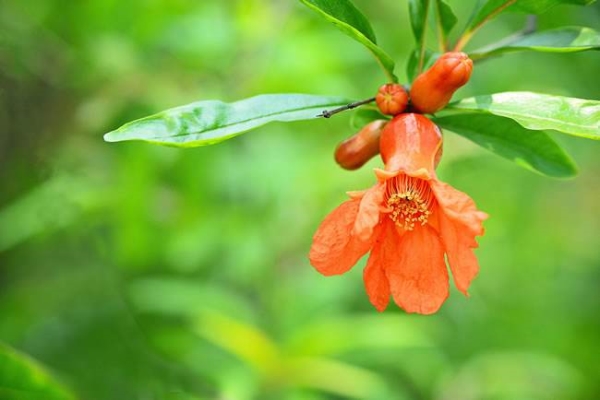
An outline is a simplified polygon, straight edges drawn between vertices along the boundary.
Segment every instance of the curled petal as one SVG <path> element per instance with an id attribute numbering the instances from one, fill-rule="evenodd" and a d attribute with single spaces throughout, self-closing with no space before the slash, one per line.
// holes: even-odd
<path id="1" fill-rule="evenodd" d="M 479 271 L 479 266 L 478 261 L 473 251 L 477 244 L 472 233 L 462 225 L 443 214 L 439 214 L 439 223 L 440 233 L 448 259 L 450 267 L 456 287 L 465 295 L 468 296 L 468 287 Z"/>
<path id="2" fill-rule="evenodd" d="M 484 232 L 482 223 L 488 216 L 487 214 L 478 210 L 473 200 L 466 194 L 455 189 L 451 186 L 443 182 L 435 180 L 430 180 L 430 184 L 438 203 L 444 214 L 457 223 L 462 225 L 474 235 L 481 236 Z M 477 245 L 473 239 L 474 247 Z"/>
<path id="3" fill-rule="evenodd" d="M 438 201 L 440 212 L 438 216 L 440 234 L 446 251 L 456 287 L 464 294 L 468 295 L 467 289 L 479 270 L 479 264 L 472 249 L 479 247 L 474 236 L 483 235 L 484 231 L 482 222 L 487 218 L 487 214 L 477 210 L 476 206 L 472 199 L 467 195 L 442 182 L 432 181 L 432 187 Z"/>
<path id="4" fill-rule="evenodd" d="M 366 291 L 370 301 L 377 310 L 381 312 L 385 310 L 389 302 L 390 296 L 390 285 L 384 270 L 384 265 L 389 265 L 393 260 L 385 261 L 387 257 L 395 255 L 394 248 L 397 244 L 397 238 L 389 234 L 388 230 L 394 230 L 393 224 L 388 223 L 384 223 L 382 228 L 375 234 L 376 239 L 372 250 L 363 273 L 363 278 Z"/>
<path id="5" fill-rule="evenodd" d="M 330 275 L 341 274 L 347 271 L 368 251 L 371 246 L 371 241 L 369 237 L 366 241 L 360 240 L 351 233 L 359 210 L 360 199 L 352 199 L 343 203 L 327 216 L 321 224 L 313 237 L 313 243 L 310 250 L 309 257 L 311 263 L 318 271 L 324 275 Z"/>
<path id="6" fill-rule="evenodd" d="M 379 183 L 364 193 L 359 208 L 352 233 L 360 240 L 367 241 L 373 234 L 374 227 L 379 223 L 379 220 L 385 193 L 385 184 Z"/>
<path id="7" fill-rule="evenodd" d="M 390 283 L 391 292 L 395 302 L 406 311 L 410 313 L 431 314 L 436 312 L 447 298 L 449 294 L 448 274 L 444 258 L 444 250 L 437 234 L 431 227 L 426 225 L 407 232 L 399 240 L 393 251 L 395 253 L 385 259 L 386 264 L 384 267 Z"/>

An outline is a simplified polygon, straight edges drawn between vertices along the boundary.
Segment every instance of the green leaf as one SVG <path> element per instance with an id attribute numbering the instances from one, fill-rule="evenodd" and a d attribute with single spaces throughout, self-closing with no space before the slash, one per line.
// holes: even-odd
<path id="1" fill-rule="evenodd" d="M 500 13 L 504 11 L 509 7 L 513 6 L 517 0 L 488 0 L 487 2 L 483 2 L 480 7 L 476 10 L 468 24 L 467 32 L 475 29 L 486 21 L 491 19 Z"/>
<path id="2" fill-rule="evenodd" d="M 507 43 L 492 46 L 473 51 L 469 54 L 472 59 L 477 59 L 504 54 L 509 52 L 526 51 L 551 52 L 558 53 L 578 52 L 583 51 L 600 49 L 600 33 L 590 28 L 584 27 L 565 27 L 561 28 L 537 32 L 521 36 Z"/>
<path id="3" fill-rule="evenodd" d="M 206 310 L 195 320 L 192 328 L 194 332 L 205 339 L 229 352 L 244 361 L 256 370 L 268 375 L 274 371 L 281 363 L 281 355 L 280 350 L 277 345 L 265 332 L 251 324 L 235 319 L 221 313 Z"/>
<path id="4" fill-rule="evenodd" d="M 416 74 L 423 70 L 423 61 L 426 51 L 426 43 L 425 39 L 427 30 L 427 23 L 429 14 L 431 7 L 431 0 L 409 0 L 409 10 L 411 25 L 416 43 L 416 48 L 413 56 L 416 58 Z"/>
<path id="5" fill-rule="evenodd" d="M 513 11 L 517 11 L 536 14 L 541 14 L 547 11 L 556 5 L 565 4 L 581 5 L 582 6 L 589 5 L 597 0 L 518 0 L 517 4 L 510 9 Z"/>
<path id="6" fill-rule="evenodd" d="M 393 72 L 395 66 L 394 62 L 388 54 L 376 44 L 376 38 L 372 28 L 366 17 L 348 0 L 299 0 L 305 5 L 315 11 L 337 27 L 342 32 L 365 46 L 373 55 L 384 71 L 391 82 L 398 81 Z"/>
<path id="7" fill-rule="evenodd" d="M 453 29 L 457 22 L 457 18 L 450 6 L 443 0 L 436 0 L 437 4 L 438 15 L 440 20 L 441 27 L 446 38 L 452 29 Z"/>
<path id="8" fill-rule="evenodd" d="M 409 11 L 411 26 L 418 48 L 420 44 L 423 43 L 426 31 L 430 2 L 430 0 L 409 0 Z"/>
<path id="9" fill-rule="evenodd" d="M 138 140 L 159 144 L 180 147 L 194 147 L 215 144 L 273 121 L 287 122 L 312 119 L 325 109 L 337 107 L 350 103 L 344 98 L 301 94 L 266 94 L 231 103 L 226 103 L 214 100 L 201 101 L 163 111 L 157 114 L 130 122 L 104 136 L 104 141 L 111 142 Z"/>
<path id="10" fill-rule="evenodd" d="M 468 25 L 467 31 L 471 31 L 485 21 L 493 18 L 502 12 L 509 10 L 514 11 L 538 14 L 544 13 L 554 6 L 560 4 L 568 4 L 585 5 L 593 3 L 596 0 L 489 0 L 478 8 Z"/>
<path id="11" fill-rule="evenodd" d="M 342 23 L 347 26 L 351 27 L 355 30 L 359 32 L 369 40 L 374 43 L 377 43 L 375 34 L 367 18 L 355 7 L 351 1 L 347 0 L 301 0 L 302 3 L 321 14 L 331 22 L 335 24 Z"/>
<path id="12" fill-rule="evenodd" d="M 526 128 L 534 130 L 553 130 L 572 135 L 591 139 L 600 140 L 600 101 L 580 99 L 526 92 L 506 92 L 490 95 L 478 96 L 461 100 L 448 106 L 444 111 L 453 112 L 461 112 L 470 114 L 474 111 L 506 117 L 514 120 Z"/>
<path id="13" fill-rule="evenodd" d="M 103 188 L 93 184 L 83 177 L 69 176 L 58 174 L 25 194 L 0 210 L 0 252 L 4 251 L 42 233 L 46 233 L 66 227 L 78 220 L 84 214 L 101 206 L 105 198 L 101 192 Z"/>
<path id="14" fill-rule="evenodd" d="M 377 107 L 369 106 L 358 108 L 353 114 L 350 119 L 350 123 L 351 127 L 357 131 L 361 129 L 366 125 L 371 122 L 376 120 L 389 119 L 389 117 L 384 115 L 379 111 Z"/>
<path id="15" fill-rule="evenodd" d="M 12 349 L 0 344 L 0 399 L 5 400 L 71 400 L 75 399 L 74 395 L 56 381 L 34 361 L 24 355 L 19 353 Z"/>
<path id="16" fill-rule="evenodd" d="M 418 75 L 419 67 L 419 58 L 420 54 L 418 49 L 415 49 L 409 56 L 407 63 L 406 70 L 407 78 L 409 82 L 413 82 Z M 441 54 L 430 50 L 426 49 L 424 54 L 423 61 L 423 70 L 426 70 L 432 66 L 435 61 L 439 58 Z"/>
<path id="17" fill-rule="evenodd" d="M 511 119 L 487 114 L 472 113 L 447 116 L 433 119 L 435 123 L 441 127 L 463 136 L 481 146 L 532 171 L 551 177 L 564 178 L 576 175 L 577 168 L 574 162 L 566 152 L 544 131 L 535 131 L 526 129 Z"/>

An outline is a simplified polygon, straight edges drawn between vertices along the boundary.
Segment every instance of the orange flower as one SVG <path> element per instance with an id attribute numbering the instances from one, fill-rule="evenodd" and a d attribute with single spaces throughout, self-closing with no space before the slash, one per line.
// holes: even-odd
<path id="1" fill-rule="evenodd" d="M 477 210 L 473 200 L 465 194 L 438 180 L 434 170 L 441 153 L 442 139 L 441 132 L 430 120 L 420 114 L 403 114 L 394 118 L 383 130 L 380 144 L 385 170 L 375 169 L 378 183 L 366 191 L 349 193 L 350 200 L 343 203 L 325 218 L 315 234 L 309 256 L 311 264 L 323 275 L 342 274 L 350 269 L 365 253 L 371 251 L 363 276 L 367 293 L 372 304 L 381 312 L 386 308 L 391 295 L 398 306 L 411 313 L 432 314 L 438 310 L 449 295 L 449 277 L 444 256 L 446 254 L 456 287 L 466 295 L 470 283 L 480 268 L 472 250 L 478 246 L 475 237 L 483 234 L 482 221 L 488 218 L 486 214 Z"/>

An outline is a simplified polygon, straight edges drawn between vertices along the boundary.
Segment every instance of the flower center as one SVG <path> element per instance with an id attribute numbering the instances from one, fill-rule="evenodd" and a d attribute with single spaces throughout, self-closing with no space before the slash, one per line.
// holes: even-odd
<path id="1" fill-rule="evenodd" d="M 434 201 L 434 197 L 427 181 L 402 174 L 388 180 L 386 194 L 387 204 L 390 210 L 389 216 L 395 224 L 407 230 L 413 230 L 416 224 L 423 225 L 427 223 L 429 217 L 432 213 L 432 206 Z"/>

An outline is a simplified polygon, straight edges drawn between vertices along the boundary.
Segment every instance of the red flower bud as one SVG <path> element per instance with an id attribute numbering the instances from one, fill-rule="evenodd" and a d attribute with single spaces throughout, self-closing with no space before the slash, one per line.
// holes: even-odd
<path id="1" fill-rule="evenodd" d="M 408 102 L 408 94 L 402 85 L 390 83 L 389 84 L 385 84 L 380 87 L 376 96 L 376 102 L 379 109 L 383 114 L 395 116 L 401 113 L 406 109 Z"/>
<path id="2" fill-rule="evenodd" d="M 455 91 L 468 82 L 472 71 L 473 64 L 466 54 L 461 52 L 449 52 L 442 55 L 434 64 L 431 68 L 418 76 L 415 80 L 410 91 L 410 96 L 412 105 L 416 111 L 423 113 L 433 113 L 441 109 L 447 105 Z"/>
<path id="3" fill-rule="evenodd" d="M 434 170 L 439 162 L 442 152 L 442 135 L 440 129 L 428 118 L 420 114 L 406 113 L 395 117 L 386 125 L 381 134 L 380 143 L 380 152 L 387 171 L 414 171 L 424 168 L 428 170 L 430 174 L 434 175 Z"/>
<path id="4" fill-rule="evenodd" d="M 373 157 L 379 153 L 379 140 L 381 132 L 384 126 L 389 121 L 383 120 L 375 120 L 364 127 L 356 134 L 346 139 L 337 146 L 334 155 L 336 162 L 343 168 L 349 170 L 354 170 L 359 168 Z"/>

